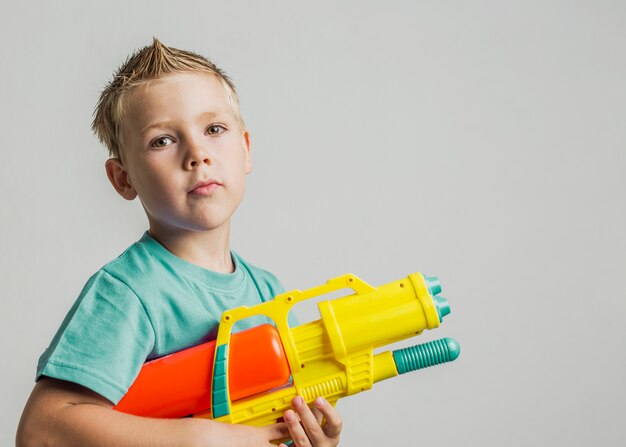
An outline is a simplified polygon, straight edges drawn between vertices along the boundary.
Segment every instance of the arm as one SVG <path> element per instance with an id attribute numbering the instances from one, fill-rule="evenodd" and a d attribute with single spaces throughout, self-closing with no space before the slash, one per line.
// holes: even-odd
<path id="1" fill-rule="evenodd" d="M 26 405 L 19 424 L 16 441 L 17 447 L 40 446 L 112 446 L 154 447 L 165 446 L 221 446 L 226 447 L 261 446 L 268 447 L 273 445 L 269 441 L 283 438 L 289 434 L 285 423 L 271 425 L 264 427 L 255 427 L 226 424 L 204 419 L 187 418 L 181 419 L 152 419 L 124 414 L 113 410 L 113 405 L 105 398 L 83 387 L 69 382 L 43 377 L 35 386 Z"/>

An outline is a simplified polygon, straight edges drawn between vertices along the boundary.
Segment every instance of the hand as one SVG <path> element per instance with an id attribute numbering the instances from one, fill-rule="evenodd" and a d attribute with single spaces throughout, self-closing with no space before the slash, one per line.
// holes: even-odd
<path id="1" fill-rule="evenodd" d="M 292 447 L 334 447 L 338 445 L 342 426 L 342 421 L 341 417 L 335 408 L 323 398 L 319 397 L 315 400 L 312 409 L 309 408 L 302 397 L 296 396 L 292 401 L 293 410 L 287 410 L 283 417 L 293 441 Z M 285 443 L 278 447 L 287 447 Z"/>

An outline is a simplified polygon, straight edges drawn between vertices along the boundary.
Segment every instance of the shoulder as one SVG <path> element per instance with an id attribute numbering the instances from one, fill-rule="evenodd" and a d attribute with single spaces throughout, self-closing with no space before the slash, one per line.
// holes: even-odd
<path id="1" fill-rule="evenodd" d="M 146 304 L 144 298 L 153 296 L 164 280 L 163 267 L 159 267 L 158 259 L 150 253 L 151 249 L 143 238 L 131 245 L 117 257 L 100 268 L 91 276 L 84 286 L 75 305 L 84 305 L 86 301 L 106 302 L 126 308 L 130 306 L 144 308 Z"/>
<path id="2" fill-rule="evenodd" d="M 103 266 L 94 276 L 107 276 L 110 280 L 119 282 L 141 296 L 152 293 L 155 287 L 162 287 L 164 282 L 170 279 L 175 269 L 170 267 L 164 254 L 165 249 L 146 233 L 141 238 L 132 244 L 117 257 Z"/>
<path id="3" fill-rule="evenodd" d="M 102 314 L 104 309 L 114 309 L 138 319 L 145 318 L 145 309 L 140 296 L 141 289 L 137 284 L 141 284 L 143 275 L 139 272 L 146 270 L 147 257 L 141 254 L 142 248 L 139 240 L 130 246 L 120 255 L 97 270 L 87 281 L 80 293 L 70 312 L 70 316 L 77 312 L 76 318 L 80 315 L 82 310 L 83 318 L 91 318 L 91 315 L 97 316 Z M 107 316 L 112 312 L 107 311 Z"/>
<path id="4" fill-rule="evenodd" d="M 154 262 L 153 249 L 149 240 L 143 238 L 128 247 L 127 249 L 116 258 L 104 265 L 100 270 L 105 272 L 115 277 L 130 274 L 144 273 L 147 267 Z"/>

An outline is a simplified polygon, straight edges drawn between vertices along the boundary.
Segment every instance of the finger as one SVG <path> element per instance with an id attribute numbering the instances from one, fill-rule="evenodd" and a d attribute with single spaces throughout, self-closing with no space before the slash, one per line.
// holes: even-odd
<path id="1" fill-rule="evenodd" d="M 301 419 L 301 424 L 304 428 L 304 429 L 312 443 L 315 444 L 326 439 L 326 435 L 318 420 L 301 396 L 296 396 L 292 401 L 293 407 Z"/>
<path id="2" fill-rule="evenodd" d="M 296 414 L 293 410 L 287 410 L 283 417 L 286 423 L 293 441 L 293 446 L 298 447 L 311 447 L 311 443 L 307 435 Z"/>
<path id="3" fill-rule="evenodd" d="M 320 426 L 322 425 L 323 420 L 323 416 L 319 409 L 317 407 L 313 406 L 311 409 L 311 410 L 317 421 Z"/>
<path id="4" fill-rule="evenodd" d="M 323 428 L 326 435 L 331 438 L 338 438 L 342 429 L 342 419 L 337 410 L 325 399 L 319 396 L 314 403 L 314 408 L 318 409 L 325 419 L 326 422 Z"/>

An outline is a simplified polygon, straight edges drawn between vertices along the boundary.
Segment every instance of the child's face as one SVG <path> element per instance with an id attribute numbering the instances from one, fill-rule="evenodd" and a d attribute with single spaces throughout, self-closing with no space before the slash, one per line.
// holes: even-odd
<path id="1" fill-rule="evenodd" d="M 242 200 L 245 188 L 246 176 L 251 170 L 249 135 L 240 126 L 222 85 L 213 75 L 201 73 L 183 73 L 168 76 L 136 89 L 129 98 L 128 107 L 122 130 L 124 163 L 108 161 L 107 168 L 109 177 L 120 194 L 129 200 L 138 195 L 148 216 L 151 230 L 157 233 L 187 231 L 207 231 L 222 227 L 228 228 L 231 216 Z M 127 178 L 127 187 L 120 188 L 120 180 Z M 117 174 L 118 184 L 113 179 Z"/>

